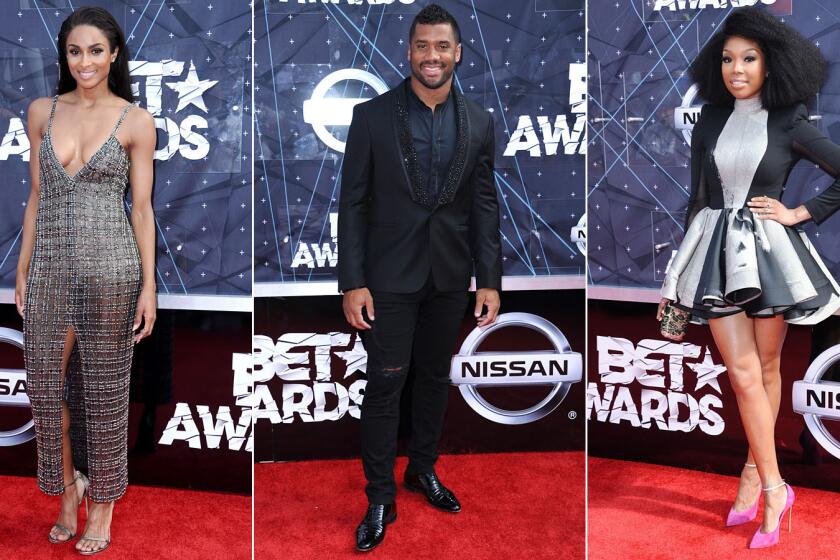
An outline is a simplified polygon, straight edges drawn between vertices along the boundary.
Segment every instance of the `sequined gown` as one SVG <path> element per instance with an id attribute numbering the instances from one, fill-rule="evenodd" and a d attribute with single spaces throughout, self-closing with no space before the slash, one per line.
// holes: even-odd
<path id="1" fill-rule="evenodd" d="M 140 257 L 124 204 L 130 161 L 115 134 L 132 105 L 125 107 L 107 140 L 75 175 L 70 176 L 55 155 L 51 130 L 58 96 L 54 97 L 47 128 L 39 152 L 40 193 L 35 232 L 35 241 L 26 290 L 24 326 L 27 385 L 36 431 L 39 487 L 50 496 L 63 493 L 61 413 L 61 400 L 66 398 L 70 413 L 73 457 L 76 468 L 87 472 L 90 479 L 89 496 L 96 502 L 112 501 L 124 495 L 127 484 L 127 434 L 130 367 L 133 353 L 132 327 L 141 281 Z M 66 382 L 63 387 L 60 376 L 63 345 L 69 328 L 74 329 L 76 339 L 66 374 Z"/>
<path id="2" fill-rule="evenodd" d="M 803 230 L 770 220 L 758 219 L 745 203 L 758 195 L 780 200 L 791 168 L 801 159 L 812 161 L 836 179 L 828 189 L 803 203 L 816 223 L 821 223 L 840 208 L 840 148 L 810 124 L 806 108 L 802 105 L 766 111 L 759 98 L 735 100 L 733 109 L 706 105 L 692 133 L 692 184 L 684 239 L 667 269 L 661 294 L 692 313 L 692 321 L 698 323 L 744 311 L 751 317 L 769 317 L 781 313 L 788 323 L 815 324 L 840 308 L 840 288 Z"/>

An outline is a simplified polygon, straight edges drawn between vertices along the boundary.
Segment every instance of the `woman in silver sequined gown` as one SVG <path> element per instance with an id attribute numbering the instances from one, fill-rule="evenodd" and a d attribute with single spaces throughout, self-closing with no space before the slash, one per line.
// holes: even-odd
<path id="1" fill-rule="evenodd" d="M 692 133 L 691 160 L 691 190 L 684 239 L 667 269 L 658 314 L 659 318 L 669 303 L 690 312 L 694 323 L 707 323 L 726 366 L 750 447 L 742 470 L 737 497 L 727 517 L 727 526 L 741 525 L 756 519 L 760 496 L 764 495 L 764 516 L 750 543 L 750 548 L 770 547 L 778 542 L 781 518 L 793 506 L 794 491 L 782 480 L 776 456 L 774 430 L 781 399 L 780 357 L 788 323 L 813 324 L 832 314 L 840 305 L 840 288 L 804 232 L 793 226 L 810 219 L 819 224 L 840 207 L 840 181 L 796 208 L 788 208 L 779 200 L 792 167 L 801 159 L 810 160 L 835 178 L 840 177 L 840 149 L 811 124 L 804 104 L 818 92 L 826 70 L 823 57 L 812 43 L 765 11 L 755 7 L 735 10 L 693 63 L 691 73 L 706 102 Z"/>
<path id="2" fill-rule="evenodd" d="M 124 35 L 110 13 L 98 8 L 83 8 L 70 15 L 62 25 L 58 39 L 60 76 L 57 96 L 35 100 L 29 107 L 28 131 L 31 147 L 32 187 L 25 214 L 15 300 L 24 320 L 27 389 L 36 429 L 39 487 L 49 495 L 62 495 L 60 514 L 48 537 L 55 544 L 69 542 L 77 532 L 77 512 L 83 496 L 92 500 L 84 534 L 75 547 L 84 555 L 100 552 L 109 546 L 114 501 L 125 493 L 127 482 L 127 436 L 129 375 L 134 343 L 151 333 L 155 317 L 154 224 L 151 197 L 156 134 L 152 115 L 132 104 Z M 131 187 L 132 204 L 130 223 L 124 207 L 127 182 Z"/>

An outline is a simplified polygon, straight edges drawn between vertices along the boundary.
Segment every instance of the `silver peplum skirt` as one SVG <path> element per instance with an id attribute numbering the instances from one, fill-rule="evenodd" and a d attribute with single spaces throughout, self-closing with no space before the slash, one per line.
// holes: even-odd
<path id="1" fill-rule="evenodd" d="M 768 317 L 783 313 L 787 322 L 797 324 L 816 324 L 840 308 L 840 288 L 803 231 L 782 225 L 776 221 L 756 219 L 748 207 L 716 209 L 707 208 L 701 210 L 692 221 L 679 248 L 669 264 L 661 294 L 692 313 L 692 323 L 705 324 L 708 320 L 745 311 L 750 317 Z"/>

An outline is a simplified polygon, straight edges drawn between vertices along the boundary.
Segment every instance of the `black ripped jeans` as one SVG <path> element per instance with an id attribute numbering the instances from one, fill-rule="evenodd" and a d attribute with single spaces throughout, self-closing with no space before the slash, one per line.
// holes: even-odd
<path id="1" fill-rule="evenodd" d="M 408 471 L 417 474 L 432 472 L 437 458 L 437 450 L 447 403 L 450 364 L 469 297 L 467 292 L 439 292 L 430 279 L 420 291 L 408 294 L 398 294 L 371 290 L 376 318 L 370 330 L 361 333 L 368 356 L 367 369 L 368 379 L 361 408 L 361 438 L 363 467 L 367 480 L 366 493 L 370 503 L 387 504 L 395 501 L 396 489 L 394 474 L 401 395 L 410 367 L 413 372 L 411 433 Z"/>

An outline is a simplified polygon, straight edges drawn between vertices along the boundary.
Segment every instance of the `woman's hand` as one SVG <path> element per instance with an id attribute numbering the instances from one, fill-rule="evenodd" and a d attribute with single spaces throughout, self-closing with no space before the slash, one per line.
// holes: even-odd
<path id="1" fill-rule="evenodd" d="M 25 305 L 26 282 L 26 278 L 19 275 L 16 277 L 15 298 L 15 303 L 19 314 L 23 319 L 25 310 L 24 303 Z"/>
<path id="2" fill-rule="evenodd" d="M 662 321 L 664 315 L 664 311 L 667 306 L 673 301 L 666 298 L 662 298 L 658 306 L 656 317 L 657 321 Z"/>
<path id="3" fill-rule="evenodd" d="M 143 288 L 138 297 L 136 313 L 132 330 L 136 333 L 133 338 L 135 344 L 152 333 L 153 328 L 156 317 L 156 294 L 154 288 Z M 143 328 L 138 333 L 142 322 Z"/>
<path id="4" fill-rule="evenodd" d="M 810 214 L 804 206 L 800 206 L 794 209 L 789 209 L 782 203 L 778 200 L 764 196 L 758 196 L 751 199 L 746 203 L 758 219 L 764 220 L 768 219 L 776 221 L 781 224 L 787 226 L 792 226 L 797 224 L 810 218 Z"/>

